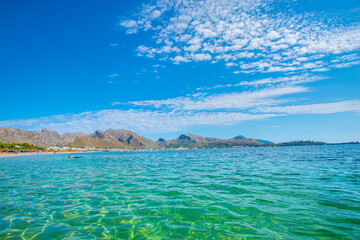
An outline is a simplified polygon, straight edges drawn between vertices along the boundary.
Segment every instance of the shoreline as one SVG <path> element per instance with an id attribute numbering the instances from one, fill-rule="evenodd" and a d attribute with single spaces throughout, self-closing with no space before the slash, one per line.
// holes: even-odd
<path id="1" fill-rule="evenodd" d="M 85 153 L 93 153 L 91 152 L 56 152 L 55 154 L 52 152 L 44 152 L 42 153 L 31 152 L 27 153 L 0 153 L 0 158 L 10 157 L 25 156 L 42 155 L 48 155 L 67 154 Z"/>
<path id="2" fill-rule="evenodd" d="M 109 152 L 133 152 L 133 151 L 137 152 L 137 151 L 141 152 L 148 151 L 170 151 L 191 150 L 195 150 L 216 149 L 239 149 L 256 148 L 260 148 L 289 147 L 315 147 L 326 146 L 347 145 L 360 145 L 359 143 L 353 144 L 354 143 L 347 144 L 343 143 L 345 144 L 335 144 L 313 145 L 281 145 L 269 145 L 261 146 L 243 147 L 239 147 L 217 148 L 183 148 L 161 149 L 129 149 L 121 151 L 106 151 Z M 51 155 L 59 154 L 72 154 L 89 153 L 104 152 L 102 151 L 66 151 L 62 152 L 57 152 L 54 154 L 54 152 L 45 152 L 39 153 L 35 152 L 19 153 L 0 153 L 0 160 L 1 158 L 10 157 L 25 156 L 42 155 L 46 155 L 53 154 Z"/>

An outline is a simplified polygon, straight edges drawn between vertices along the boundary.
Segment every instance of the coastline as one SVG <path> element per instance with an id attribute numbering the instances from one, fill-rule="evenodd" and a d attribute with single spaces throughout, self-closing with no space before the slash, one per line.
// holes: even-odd
<path id="1" fill-rule="evenodd" d="M 246 147 L 240 146 L 242 147 L 228 147 L 218 148 L 214 147 L 210 148 L 181 148 L 183 147 L 177 148 L 173 148 L 151 149 L 120 149 L 122 150 L 117 149 L 112 151 L 110 150 L 104 152 L 117 152 L 137 151 L 141 152 L 146 151 L 170 151 L 191 150 L 214 149 L 232 149 L 255 148 L 262 148 L 289 147 L 310 147 L 325 146 L 348 145 L 360 145 L 357 141 L 356 143 L 330 143 L 318 145 L 281 145 L 277 144 L 267 145 L 256 146 Z M 10 157 L 24 156 L 43 155 L 47 155 L 52 154 L 50 155 L 60 154 L 71 154 L 90 153 L 103 152 L 102 150 L 93 150 L 89 151 L 67 151 L 57 152 L 54 154 L 54 152 L 44 152 L 40 153 L 34 152 L 12 153 L 1 153 L 0 151 L 0 160 L 1 158 Z"/>
<path id="2" fill-rule="evenodd" d="M 48 152 L 38 153 L 34 152 L 24 153 L 0 153 L 0 158 L 10 157 L 25 156 L 42 155 L 48 155 L 67 154 L 84 153 L 91 153 L 92 151 L 90 152 L 56 152 L 56 154 L 55 154 L 52 152 Z"/>

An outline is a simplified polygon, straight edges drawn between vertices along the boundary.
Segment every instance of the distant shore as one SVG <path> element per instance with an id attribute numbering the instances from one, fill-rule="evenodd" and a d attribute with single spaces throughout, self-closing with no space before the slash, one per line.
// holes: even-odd
<path id="1" fill-rule="evenodd" d="M 41 153 L 33 152 L 24 152 L 20 153 L 0 153 L 0 158 L 9 157 L 25 156 L 42 155 L 47 155 L 52 154 L 50 155 L 64 154 L 70 154 L 87 153 L 91 153 L 89 152 L 57 152 L 54 154 L 54 152 L 39 152 Z"/>
<path id="2" fill-rule="evenodd" d="M 136 151 L 152 151 L 183 150 L 209 149 L 230 149 L 243 148 L 266 147 L 288 147 L 315 146 L 322 146 L 345 145 L 355 145 L 353 144 L 359 145 L 359 142 L 339 143 L 327 143 L 307 141 L 296 141 L 294 142 L 283 143 L 277 144 L 266 144 L 258 146 L 243 146 L 221 147 L 210 147 L 208 148 L 188 146 L 172 148 L 160 148 L 138 149 L 99 149 L 83 151 L 79 150 L 75 151 L 60 151 L 30 152 L 20 152 L 16 153 L 12 152 L 0 152 L 0 158 L 10 157 L 23 156 L 43 155 L 67 154 L 71 155 L 72 154 L 86 153 L 103 152 L 113 152 Z"/>

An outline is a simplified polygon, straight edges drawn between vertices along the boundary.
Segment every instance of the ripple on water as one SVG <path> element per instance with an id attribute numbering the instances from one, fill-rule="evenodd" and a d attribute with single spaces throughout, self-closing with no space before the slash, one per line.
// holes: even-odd
<path id="1" fill-rule="evenodd" d="M 64 155 L 28 156 L 9 159 L 1 159 L 0 170 L 0 239 L 216 239 L 360 239 L 360 164 L 359 159 L 360 147 L 356 145 L 348 146 L 336 146 L 265 148 L 150 152 L 106 153 L 83 154 L 84 158 L 76 160 L 66 159 Z"/>

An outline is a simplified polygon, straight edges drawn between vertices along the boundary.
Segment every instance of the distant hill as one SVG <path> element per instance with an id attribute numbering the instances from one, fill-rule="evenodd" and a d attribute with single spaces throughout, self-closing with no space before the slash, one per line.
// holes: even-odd
<path id="1" fill-rule="evenodd" d="M 275 144 L 275 143 L 270 141 L 259 139 L 254 139 L 257 141 L 265 144 L 272 145 L 270 144 Z"/>
<path id="2" fill-rule="evenodd" d="M 31 131 L 15 128 L 17 129 L 9 128 L 0 128 L 0 142 L 7 143 L 27 143 L 42 147 L 55 146 L 65 146 L 74 141 L 78 137 L 86 135 L 82 133 L 66 133 L 61 135 L 56 131 L 51 131 L 44 128 L 41 132 L 37 131 Z"/>
<path id="3" fill-rule="evenodd" d="M 116 130 L 110 129 L 105 131 L 97 130 L 94 134 L 74 133 L 66 133 L 61 135 L 56 131 L 50 131 L 44 128 L 41 132 L 37 131 L 31 131 L 19 129 L 5 128 L 0 128 L 0 142 L 7 143 L 27 143 L 43 147 L 58 146 L 81 147 L 89 146 L 90 147 L 117 148 L 157 148 L 160 146 L 153 141 L 144 137 L 140 136 L 136 133 L 124 129 L 120 130 Z"/>
<path id="4" fill-rule="evenodd" d="M 239 135 L 237 136 L 232 139 L 239 140 L 245 140 L 249 139 L 247 138 L 242 135 Z"/>
<path id="5" fill-rule="evenodd" d="M 206 147 L 210 148 L 219 147 L 224 147 L 257 146 L 265 145 L 264 144 L 253 139 L 244 137 L 240 135 L 231 139 L 224 139 L 209 137 L 204 137 L 187 133 L 189 134 L 181 134 L 178 138 L 171 140 L 167 140 L 160 138 L 157 142 L 157 144 L 168 147 L 201 147 L 199 148 Z"/>
<path id="6" fill-rule="evenodd" d="M 92 147 L 113 148 L 125 148 L 125 145 L 114 137 L 100 130 L 98 130 L 93 134 L 78 137 L 71 143 L 68 144 L 69 147 L 83 147 L 87 146 Z"/>
<path id="7" fill-rule="evenodd" d="M 159 147 L 159 145 L 153 141 L 149 139 L 139 135 L 137 133 L 127 130 L 123 129 L 119 130 L 109 129 L 105 131 L 105 134 L 112 136 L 117 139 L 117 140 L 123 144 L 128 147 L 141 148 L 155 148 Z"/>
<path id="8" fill-rule="evenodd" d="M 59 146 L 78 147 L 83 147 L 87 146 L 91 147 L 112 148 L 176 148 L 180 147 L 195 148 L 211 148 L 234 147 L 257 146 L 265 146 L 270 141 L 257 140 L 239 135 L 231 139 L 225 139 L 209 137 L 204 137 L 188 133 L 189 134 L 182 134 L 177 138 L 172 140 L 168 140 L 161 138 L 157 141 L 153 141 L 137 134 L 138 133 L 123 129 L 119 130 L 109 129 L 105 131 L 97 130 L 94 134 L 74 133 L 66 133 L 61 135 L 56 131 L 52 131 L 45 129 L 41 131 L 31 131 L 19 129 L 7 128 L 0 128 L 0 142 L 7 143 L 27 143 L 43 147 Z"/>
<path id="9" fill-rule="evenodd" d="M 295 141 L 280 143 L 275 144 L 278 146 L 303 146 L 320 145 L 327 145 L 327 143 L 323 142 L 311 141 L 307 140 L 309 141 Z"/>

